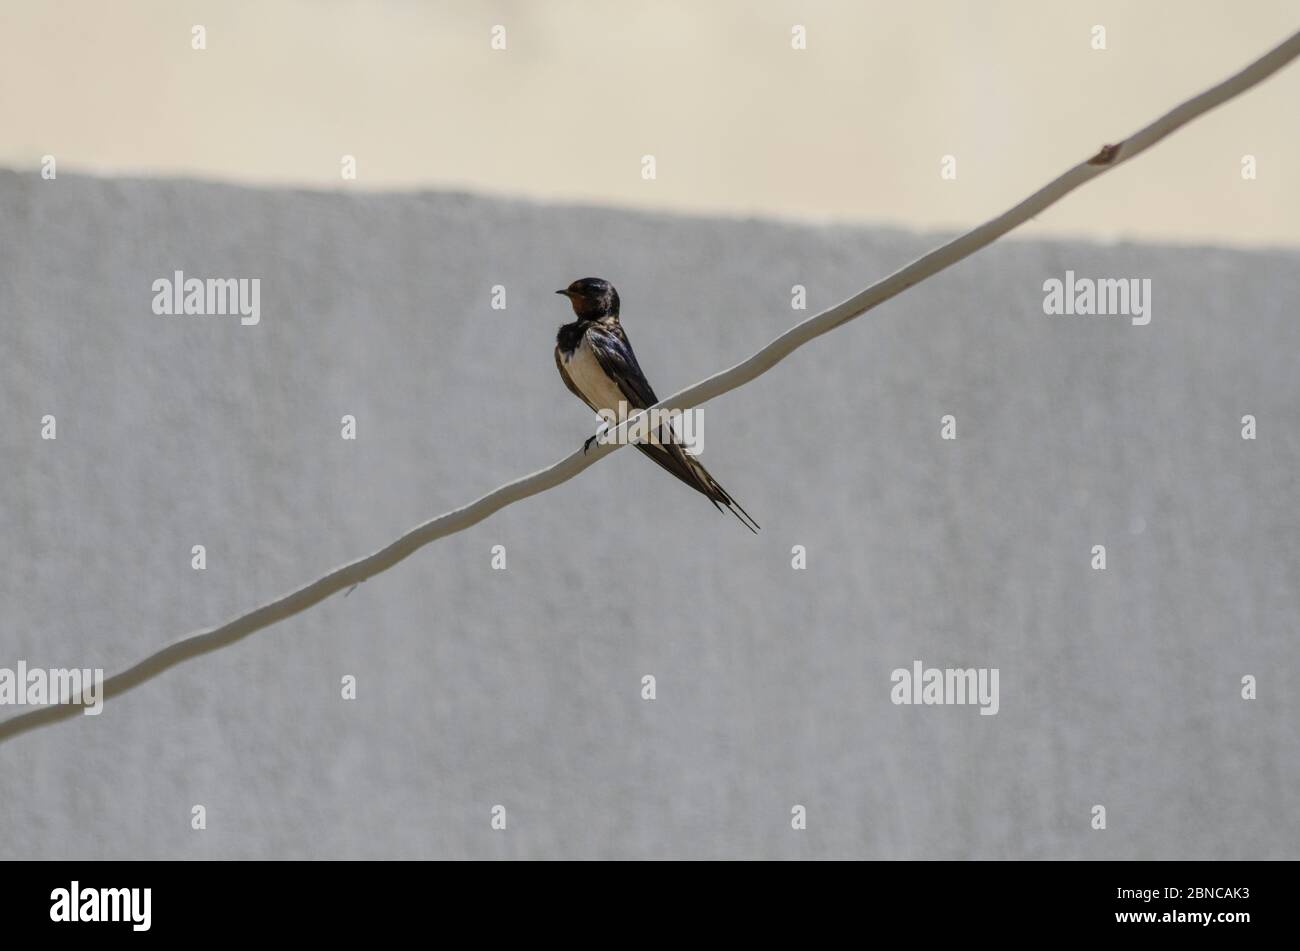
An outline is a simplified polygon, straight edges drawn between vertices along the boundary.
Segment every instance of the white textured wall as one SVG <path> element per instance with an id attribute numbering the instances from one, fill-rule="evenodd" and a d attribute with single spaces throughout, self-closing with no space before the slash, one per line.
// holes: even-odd
<path id="1" fill-rule="evenodd" d="M 634 453 L 621 451 L 564 486 L 427 549 L 383 576 L 227 650 L 191 662 L 85 716 L 0 744 L 0 857 L 122 857 L 1300 857 L 1298 610 L 1300 255 L 1013 241 L 1003 242 L 806 349 L 752 385 L 706 405 L 706 461 L 765 528 L 756 539 Z M 386 542 L 416 522 L 566 454 L 590 432 L 589 416 L 557 380 L 550 347 L 566 306 L 551 290 L 588 273 L 615 281 L 642 364 L 664 394 L 748 354 L 792 322 L 789 286 L 807 284 L 811 310 L 836 302 L 935 243 L 902 233 L 651 216 L 433 194 L 364 197 L 0 173 L 0 664 L 123 666 L 188 631 L 219 622 Z M 1043 316 L 1041 283 L 1065 272 L 1153 279 L 1151 326 Z M 152 315 L 150 283 L 173 272 L 262 278 L 262 324 Z M 889 672 L 912 662 L 1001 669 L 1001 713 L 891 705 Z M 344 412 L 360 418 L 358 442 L 338 438 Z M 1092 544 L 1108 545 L 1109 570 L 1088 568 Z M 937 438 L 942 414 L 958 417 L 957 442 Z M 807 832 L 789 829 L 791 804 L 808 806 Z M 1239 699 L 1241 675 L 1259 677 L 1259 700 Z M 494 803 L 508 806 L 509 831 L 489 830 Z M 58 416 L 58 441 L 38 439 L 43 414 Z M 638 699 L 644 673 L 658 676 L 659 700 Z M 509 570 L 489 570 L 491 545 L 507 546 Z M 508 287 L 506 312 L 488 309 L 490 286 Z M 1259 440 L 1239 438 L 1242 414 L 1258 416 Z M 808 547 L 808 571 L 790 570 L 791 545 Z M 1107 805 L 1108 830 L 1089 829 L 1092 804 Z M 359 678 L 357 701 L 338 698 L 343 674 Z M 207 806 L 208 830 L 189 829 L 192 804 Z M 195 543 L 207 545 L 209 569 L 190 570 Z"/>

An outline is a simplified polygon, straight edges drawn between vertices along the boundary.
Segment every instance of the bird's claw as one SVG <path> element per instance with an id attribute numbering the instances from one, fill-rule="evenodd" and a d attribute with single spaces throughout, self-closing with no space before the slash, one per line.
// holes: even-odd
<path id="1" fill-rule="evenodd" d="M 590 446 L 593 442 L 597 440 L 599 433 L 597 433 L 588 438 L 584 443 L 583 448 L 583 454 L 586 454 Z"/>

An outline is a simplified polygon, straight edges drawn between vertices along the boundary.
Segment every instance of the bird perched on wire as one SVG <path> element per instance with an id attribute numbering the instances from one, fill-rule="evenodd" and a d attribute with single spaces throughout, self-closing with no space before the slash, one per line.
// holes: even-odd
<path id="1" fill-rule="evenodd" d="M 594 411 L 617 413 L 620 401 L 625 401 L 629 411 L 648 409 L 659 401 L 640 367 L 627 335 L 620 322 L 620 302 L 618 293 L 608 281 L 598 278 L 582 278 L 555 293 L 568 297 L 577 320 L 559 327 L 554 360 L 567 388 Z M 756 534 L 759 526 L 711 475 L 695 457 L 684 450 L 677 440 L 665 437 L 637 443 L 639 450 L 667 471 L 709 499 L 720 512 L 723 505 Z"/>

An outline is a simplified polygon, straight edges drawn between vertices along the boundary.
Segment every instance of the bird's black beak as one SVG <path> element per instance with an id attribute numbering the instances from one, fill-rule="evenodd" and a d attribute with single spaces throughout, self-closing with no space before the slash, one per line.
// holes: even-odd
<path id="1" fill-rule="evenodd" d="M 571 296 L 569 289 L 563 289 L 555 291 L 556 294 L 563 295 L 567 297 Z"/>

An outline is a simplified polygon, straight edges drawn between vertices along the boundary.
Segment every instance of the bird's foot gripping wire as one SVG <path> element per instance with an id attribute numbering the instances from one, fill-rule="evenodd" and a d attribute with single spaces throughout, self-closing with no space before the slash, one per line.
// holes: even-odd
<path id="1" fill-rule="evenodd" d="M 602 420 L 601 424 L 595 434 L 586 439 L 583 446 L 583 453 L 586 454 L 591 445 L 595 442 L 600 441 L 603 435 L 607 432 L 609 427 L 607 423 Z"/>
<path id="2" fill-rule="evenodd" d="M 583 453 L 586 454 L 593 442 L 597 442 L 610 429 L 610 421 L 600 414 L 597 414 L 598 424 L 596 432 L 583 443 Z"/>

